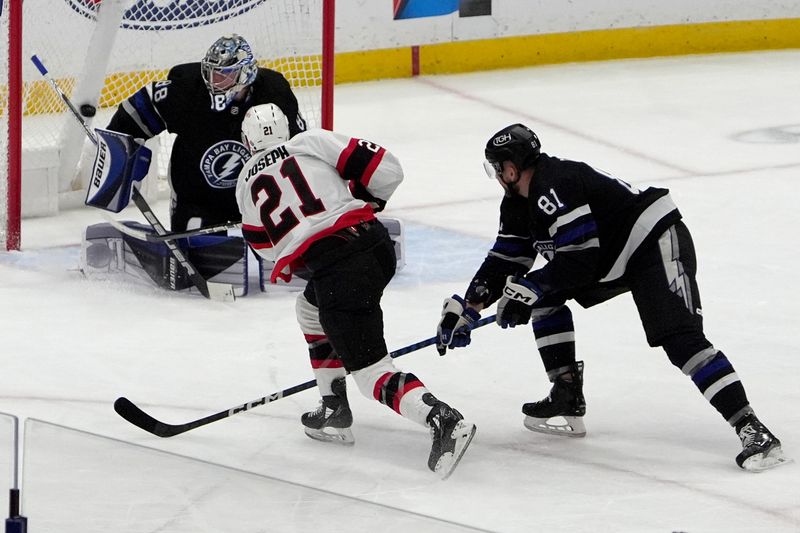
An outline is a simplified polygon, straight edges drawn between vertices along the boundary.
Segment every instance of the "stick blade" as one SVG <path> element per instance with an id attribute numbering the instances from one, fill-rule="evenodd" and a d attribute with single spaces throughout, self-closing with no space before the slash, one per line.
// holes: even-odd
<path id="1" fill-rule="evenodd" d="M 232 302 L 236 300 L 233 285 L 225 283 L 213 282 L 207 282 L 208 298 L 212 300 L 226 302 Z"/>
<path id="2" fill-rule="evenodd" d="M 161 422 L 146 413 L 128 399 L 124 397 L 119 397 L 114 404 L 114 409 L 117 414 L 132 424 L 158 437 L 167 438 L 185 432 L 180 426 L 175 426 Z"/>

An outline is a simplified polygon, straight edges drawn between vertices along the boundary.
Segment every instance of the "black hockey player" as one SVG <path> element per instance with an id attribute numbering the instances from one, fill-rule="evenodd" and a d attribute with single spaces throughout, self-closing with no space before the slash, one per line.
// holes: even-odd
<path id="1" fill-rule="evenodd" d="M 170 158 L 169 175 L 172 190 L 171 227 L 173 231 L 185 231 L 191 220 L 193 226 L 206 226 L 241 220 L 234 195 L 237 177 L 249 154 L 241 142 L 241 124 L 246 111 L 253 106 L 266 103 L 276 103 L 288 117 L 291 136 L 307 128 L 298 110 L 298 104 L 287 80 L 279 72 L 258 67 L 249 45 L 243 37 L 233 34 L 219 39 L 210 47 L 202 61 L 174 66 L 169 72 L 166 80 L 154 82 L 138 91 L 121 104 L 108 125 L 109 130 L 125 133 L 139 139 L 148 139 L 166 130 L 177 135 Z"/>
<path id="2" fill-rule="evenodd" d="M 573 299 L 586 308 L 630 290 L 650 345 L 662 347 L 672 363 L 691 379 L 714 408 L 733 426 L 744 447 L 735 460 L 742 469 L 757 471 L 786 462 L 779 440 L 755 417 L 740 379 L 725 354 L 713 347 L 704 335 L 699 293 L 696 281 L 696 258 L 692 238 L 666 188 L 639 189 L 579 162 L 557 159 L 540 152 L 540 142 L 532 130 L 515 123 L 492 136 L 485 148 L 487 174 L 498 180 L 506 192 L 500 207 L 500 229 L 495 243 L 473 278 L 463 298 L 456 295 L 446 299 L 437 332 L 439 352 L 469 344 L 471 324 L 480 317 L 478 312 L 497 301 L 497 322 L 503 329 L 531 322 L 536 343 L 553 388 L 546 399 L 522 405 L 525 426 L 534 431 L 578 437 L 584 436 L 583 362 L 576 360 L 572 314 L 564 302 Z M 544 267 L 531 271 L 537 253 L 547 261 Z M 555 424 L 555 416 L 567 424 Z"/>
<path id="3" fill-rule="evenodd" d="M 457 411 L 435 397 L 414 374 L 400 371 L 389 356 L 383 334 L 383 317 L 380 302 L 385 287 L 395 274 L 397 257 L 386 227 L 375 217 L 375 210 L 381 210 L 404 177 L 398 160 L 391 152 L 369 141 L 315 128 L 289 139 L 287 120 L 278 107 L 268 104 L 249 109 L 243 124 L 242 139 L 254 154 L 241 172 L 236 194 L 243 215 L 243 234 L 255 251 L 274 263 L 271 280 L 288 279 L 300 265 L 310 272 L 306 289 L 297 297 L 296 310 L 298 322 L 307 342 L 311 363 L 322 398 L 319 409 L 303 414 L 301 421 L 309 438 L 352 445 L 352 414 L 346 397 L 345 376 L 349 371 L 362 394 L 383 404 L 404 417 L 432 430 L 432 446 L 427 466 L 443 477 L 448 477 L 467 448 L 475 432 L 475 424 L 467 423 Z"/>

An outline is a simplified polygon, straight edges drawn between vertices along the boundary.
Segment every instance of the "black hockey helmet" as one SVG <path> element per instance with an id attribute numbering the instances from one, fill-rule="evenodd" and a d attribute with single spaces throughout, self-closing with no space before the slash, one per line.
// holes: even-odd
<path id="1" fill-rule="evenodd" d="M 511 161 L 521 171 L 533 166 L 539 157 L 541 145 L 537 136 L 530 128 L 518 123 L 504 128 L 492 136 L 487 143 L 485 149 L 485 156 L 488 163 L 487 172 L 491 167 L 497 175 L 501 174 L 503 161 Z"/>

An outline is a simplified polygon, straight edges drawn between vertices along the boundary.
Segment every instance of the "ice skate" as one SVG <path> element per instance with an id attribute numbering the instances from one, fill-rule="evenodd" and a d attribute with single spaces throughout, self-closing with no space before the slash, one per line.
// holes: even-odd
<path id="1" fill-rule="evenodd" d="M 736 425 L 736 431 L 742 443 L 743 450 L 737 455 L 736 460 L 737 465 L 746 471 L 759 472 L 793 461 L 784 456 L 779 439 L 772 434 L 757 418 L 754 414 L 750 414 Z"/>
<path id="2" fill-rule="evenodd" d="M 586 409 L 582 388 L 583 361 L 579 361 L 568 367 L 571 381 L 567 381 L 563 374 L 555 379 L 548 397 L 540 401 L 524 404 L 521 411 L 525 414 L 524 425 L 530 430 L 550 434 L 573 437 L 584 437 L 586 433 L 583 417 Z"/>
<path id="3" fill-rule="evenodd" d="M 353 434 L 350 428 L 353 420 L 346 393 L 346 384 L 344 376 L 334 380 L 331 385 L 333 395 L 323 396 L 318 409 L 302 414 L 301 421 L 305 428 L 305 433 L 312 439 L 344 445 L 354 445 L 354 439 Z"/>
<path id="4" fill-rule="evenodd" d="M 432 405 L 432 409 L 427 418 L 427 422 L 430 427 L 432 439 L 432 446 L 428 462 L 429 468 L 440 475 L 442 479 L 447 479 L 455 469 L 472 440 L 476 430 L 476 425 L 463 421 L 463 416 L 457 411 L 446 404 L 435 399 L 431 394 L 427 393 L 423 397 L 423 401 L 427 404 Z"/>

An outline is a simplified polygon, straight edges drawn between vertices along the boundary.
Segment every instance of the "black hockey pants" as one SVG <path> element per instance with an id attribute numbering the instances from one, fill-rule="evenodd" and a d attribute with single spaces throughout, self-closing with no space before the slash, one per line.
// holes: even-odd
<path id="1" fill-rule="evenodd" d="M 313 244 L 303 255 L 303 259 L 310 272 L 309 282 L 304 292 L 305 298 L 319 309 L 320 323 L 331 344 L 339 355 L 345 368 L 351 372 L 368 367 L 388 354 L 383 334 L 383 317 L 380 302 L 385 287 L 394 276 L 397 260 L 393 244 L 385 227 L 378 220 L 371 220 L 339 231 Z"/>

